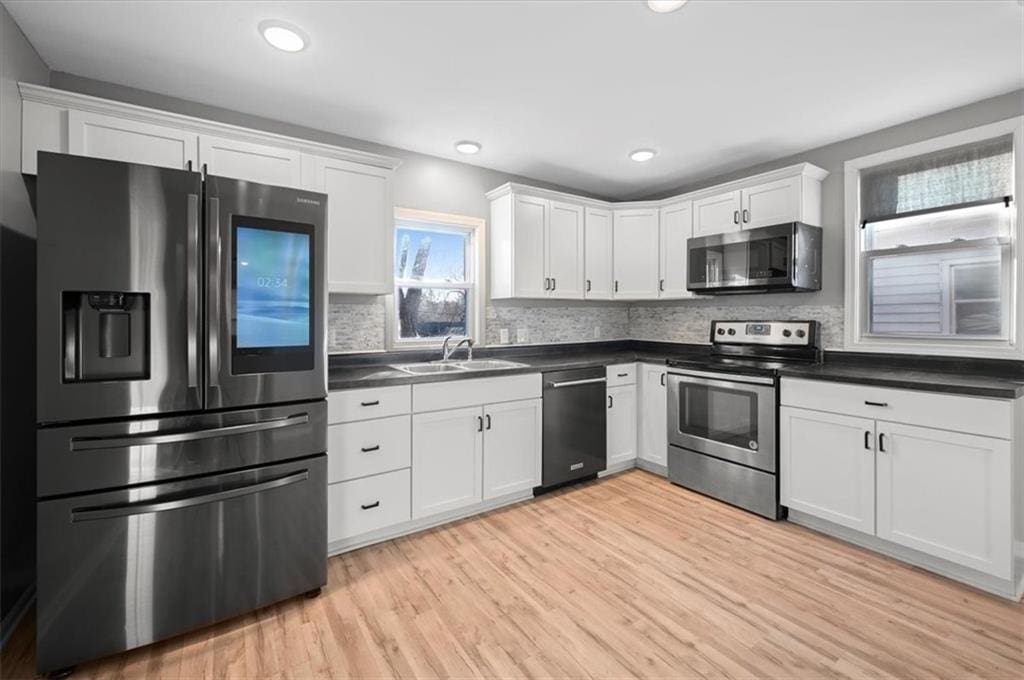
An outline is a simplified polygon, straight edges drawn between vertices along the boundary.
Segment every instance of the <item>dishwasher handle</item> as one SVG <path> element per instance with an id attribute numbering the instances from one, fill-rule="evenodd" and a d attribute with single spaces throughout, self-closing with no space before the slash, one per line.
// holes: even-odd
<path id="1" fill-rule="evenodd" d="M 554 389 L 573 386 L 590 384 L 605 383 L 607 380 L 606 376 L 599 378 L 553 382 L 546 382 L 545 387 Z"/>

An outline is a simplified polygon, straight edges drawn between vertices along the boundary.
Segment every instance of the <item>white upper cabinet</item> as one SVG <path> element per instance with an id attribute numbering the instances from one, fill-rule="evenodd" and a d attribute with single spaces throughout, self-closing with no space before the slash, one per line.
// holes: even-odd
<path id="1" fill-rule="evenodd" d="M 614 210 L 613 235 L 613 267 L 614 275 L 613 296 L 618 299 L 650 299 L 658 297 L 659 277 L 659 217 L 657 209 L 656 208 Z"/>
<path id="2" fill-rule="evenodd" d="M 742 190 L 742 202 L 741 225 L 743 229 L 748 229 L 797 221 L 801 221 L 801 204 L 800 177 L 790 177 L 784 179 L 759 185 Z"/>
<path id="3" fill-rule="evenodd" d="M 584 241 L 585 261 L 584 269 L 585 273 L 584 298 L 606 300 L 613 297 L 613 219 L 611 210 L 587 207 L 584 216 L 585 237 Z"/>
<path id="4" fill-rule="evenodd" d="M 740 230 L 741 208 L 741 193 L 738 189 L 722 193 L 693 200 L 693 236 L 697 237 Z"/>
<path id="5" fill-rule="evenodd" d="M 328 286 L 330 293 L 387 294 L 392 292 L 394 235 L 392 170 L 327 157 L 303 156 L 303 186 L 328 195 Z"/>
<path id="6" fill-rule="evenodd" d="M 549 287 L 545 257 L 547 237 L 546 236 L 550 205 L 549 200 L 517 195 L 514 200 L 512 223 L 514 233 L 513 242 L 514 291 L 516 297 L 546 297 Z"/>
<path id="7" fill-rule="evenodd" d="M 189 165 L 198 171 L 198 134 L 166 126 L 86 111 L 69 110 L 67 117 L 67 152 L 72 154 L 132 163 L 179 169 L 188 169 Z M 34 170 L 35 159 L 33 155 L 32 161 Z"/>
<path id="8" fill-rule="evenodd" d="M 659 286 L 659 298 L 686 298 L 694 296 L 686 289 L 687 277 L 687 241 L 692 235 L 692 205 L 690 200 L 660 208 L 659 227 L 660 277 Z"/>
<path id="9" fill-rule="evenodd" d="M 199 160 L 201 165 L 206 167 L 207 174 L 271 185 L 299 188 L 301 184 L 301 153 L 295 149 L 211 135 L 199 135 Z"/>
<path id="10" fill-rule="evenodd" d="M 578 205 L 553 201 L 549 205 L 549 223 L 547 231 L 547 275 L 550 280 L 549 289 L 549 297 L 567 299 L 581 299 L 584 295 L 584 209 Z"/>

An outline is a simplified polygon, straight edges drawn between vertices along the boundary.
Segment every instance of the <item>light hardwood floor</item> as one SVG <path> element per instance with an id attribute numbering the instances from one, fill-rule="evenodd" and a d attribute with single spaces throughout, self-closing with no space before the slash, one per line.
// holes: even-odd
<path id="1" fill-rule="evenodd" d="M 769 522 L 672 485 L 657 476 L 635 470 L 429 531 L 330 559 L 328 586 L 317 600 L 295 599 L 221 625 L 78 668 L 74 678 L 301 678 L 305 677 L 404 678 L 486 677 L 597 678 L 771 677 L 776 678 L 1020 678 L 1024 677 L 1024 605 L 1011 603 L 787 523 Z M 32 676 L 32 621 L 24 622 L 2 656 L 4 678 Z"/>

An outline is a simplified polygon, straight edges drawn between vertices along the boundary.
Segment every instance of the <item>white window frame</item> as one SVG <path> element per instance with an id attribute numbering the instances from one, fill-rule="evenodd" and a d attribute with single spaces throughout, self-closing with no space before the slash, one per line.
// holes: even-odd
<path id="1" fill-rule="evenodd" d="M 845 313 L 844 348 L 849 351 L 885 353 L 899 353 L 1013 359 L 1024 359 L 1024 258 L 1021 251 L 1024 238 L 1024 115 L 849 160 L 844 163 L 845 241 Z M 870 319 L 867 304 L 868 297 L 865 262 L 861 252 L 860 173 L 864 169 L 957 146 L 979 142 L 1008 134 L 1013 134 L 1014 173 L 1012 230 L 1009 256 L 1011 260 L 1009 290 L 1013 298 L 1009 307 L 1010 320 L 1007 339 L 994 339 L 905 338 L 871 336 L 869 332 Z"/>
<path id="2" fill-rule="evenodd" d="M 483 345 L 482 333 L 484 312 L 485 222 L 482 218 L 406 208 L 395 208 L 394 213 L 395 224 L 422 223 L 424 229 L 443 230 L 446 226 L 453 230 L 470 232 L 471 237 L 467 246 L 466 261 L 467 283 L 449 284 L 430 284 L 425 287 L 467 290 L 467 329 L 476 346 Z M 443 338 L 402 339 L 398 333 L 396 293 L 399 286 L 392 264 L 391 280 L 393 292 L 385 297 L 386 318 L 385 329 L 385 343 L 389 351 L 440 349 Z M 393 240 L 390 255 L 393 264 L 395 255 L 395 244 Z M 462 340 L 461 335 L 454 340 Z"/>

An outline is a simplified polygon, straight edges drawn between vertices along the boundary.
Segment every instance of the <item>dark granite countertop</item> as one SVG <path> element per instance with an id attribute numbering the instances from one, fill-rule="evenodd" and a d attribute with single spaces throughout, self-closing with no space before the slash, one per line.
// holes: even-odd
<path id="1" fill-rule="evenodd" d="M 372 353 L 353 355 L 332 355 L 329 359 L 329 390 L 335 390 L 480 378 L 609 365 L 639 361 L 662 363 L 669 359 L 703 360 L 709 356 L 709 346 L 639 341 L 615 341 L 546 346 L 481 348 L 475 352 L 475 358 L 503 358 L 526 365 L 519 368 L 484 371 L 471 371 L 414 376 L 390 367 L 390 364 L 437 360 L 437 351 L 423 352 Z M 785 366 L 779 372 L 785 377 L 863 384 L 992 398 L 1012 399 L 1024 396 L 1024 362 L 1017 361 L 923 357 L 835 352 L 829 351 L 822 364 Z"/>

